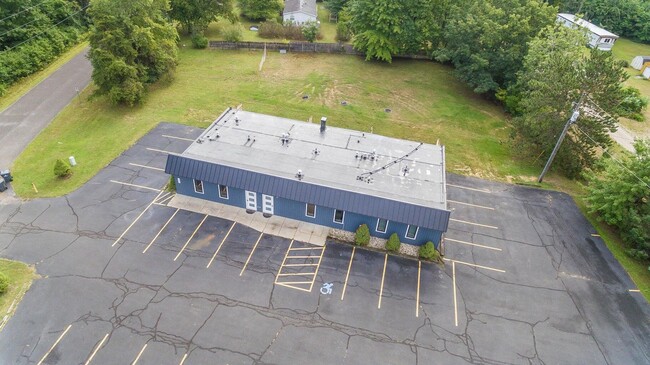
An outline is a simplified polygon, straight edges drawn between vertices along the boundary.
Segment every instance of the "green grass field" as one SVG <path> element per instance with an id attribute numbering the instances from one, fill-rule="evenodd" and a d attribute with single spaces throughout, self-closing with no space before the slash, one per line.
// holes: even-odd
<path id="1" fill-rule="evenodd" d="M 31 284 L 32 280 L 37 277 L 33 268 L 19 262 L 2 259 L 0 259 L 0 271 L 9 277 L 10 282 L 8 291 L 4 294 L 0 295 L 0 324 L 3 318 L 7 313 L 10 317 L 16 309 L 16 305 L 27 290 Z"/>
<path id="2" fill-rule="evenodd" d="M 641 55 L 650 55 L 650 45 L 634 42 L 628 39 L 620 38 L 616 42 L 612 50 L 615 57 L 625 61 L 629 64 L 634 57 Z M 640 122 L 626 119 L 622 119 L 621 123 L 624 127 L 638 135 L 650 138 L 650 107 L 644 111 L 645 118 L 645 122 Z M 638 89 L 646 98 L 650 99 L 650 81 L 639 77 L 641 74 L 639 71 L 627 66 L 627 70 L 630 75 L 630 79 L 625 83 Z"/>

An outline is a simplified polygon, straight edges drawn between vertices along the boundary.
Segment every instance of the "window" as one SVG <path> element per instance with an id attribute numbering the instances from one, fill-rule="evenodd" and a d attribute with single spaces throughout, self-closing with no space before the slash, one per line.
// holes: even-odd
<path id="1" fill-rule="evenodd" d="M 346 213 L 342 210 L 336 209 L 334 215 L 334 220 L 332 220 L 336 223 L 343 224 L 344 218 L 344 213 Z"/>
<path id="2" fill-rule="evenodd" d="M 218 185 L 219 189 L 219 197 L 223 199 L 228 199 L 228 187 L 224 185 Z"/>
<path id="3" fill-rule="evenodd" d="M 313 218 L 315 218 L 316 214 L 316 208 L 315 204 L 309 203 L 307 203 L 306 206 L 306 211 L 305 215 L 308 217 Z"/>
<path id="4" fill-rule="evenodd" d="M 198 180 L 194 179 L 194 189 L 196 193 L 204 194 L 203 188 L 203 184 L 201 180 Z"/>
<path id="5" fill-rule="evenodd" d="M 377 220 L 376 231 L 382 233 L 386 233 L 387 230 L 388 220 L 380 218 Z"/>
<path id="6" fill-rule="evenodd" d="M 416 238 L 419 228 L 419 227 L 411 225 L 408 225 L 405 237 L 413 240 Z"/>

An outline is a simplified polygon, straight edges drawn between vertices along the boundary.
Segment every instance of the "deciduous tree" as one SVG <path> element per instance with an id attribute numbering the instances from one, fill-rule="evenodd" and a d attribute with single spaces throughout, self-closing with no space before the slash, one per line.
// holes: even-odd
<path id="1" fill-rule="evenodd" d="M 135 0 L 124 2 L 116 2 L 112 0 L 93 0 L 89 13 L 93 23 L 90 38 L 90 59 L 93 65 L 93 81 L 97 87 L 96 94 L 107 94 L 113 103 L 132 105 L 141 102 L 146 92 L 146 86 L 173 72 L 177 62 L 177 43 L 178 35 L 176 29 L 168 20 L 166 14 L 169 9 L 169 0 Z"/>
<path id="2" fill-rule="evenodd" d="M 278 16 L 284 7 L 283 1 L 277 0 L 239 0 L 239 6 L 244 16 L 252 20 L 265 20 L 274 18 Z"/>
<path id="3" fill-rule="evenodd" d="M 232 19 L 233 15 L 232 12 L 233 8 L 232 0 L 171 0 L 171 9 L 170 14 L 172 18 L 180 22 L 183 27 L 188 34 L 200 33 L 204 31 L 207 26 L 219 16 L 227 17 Z"/>

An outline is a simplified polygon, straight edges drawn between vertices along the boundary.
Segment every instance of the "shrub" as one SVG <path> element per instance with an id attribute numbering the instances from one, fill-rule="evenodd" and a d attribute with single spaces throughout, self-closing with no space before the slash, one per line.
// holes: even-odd
<path id="1" fill-rule="evenodd" d="M 305 40 L 305 36 L 303 35 L 302 28 L 294 23 L 290 22 L 286 22 L 284 25 L 275 21 L 266 21 L 261 23 L 259 29 L 258 33 L 261 38 L 272 39 L 280 39 L 301 40 Z"/>
<path id="2" fill-rule="evenodd" d="M 386 250 L 392 252 L 398 252 L 401 244 L 398 236 L 397 233 L 392 233 L 394 234 L 391 234 L 385 245 Z"/>
<path id="3" fill-rule="evenodd" d="M 243 35 L 241 26 L 238 24 L 229 24 L 231 25 L 226 26 L 223 31 L 223 36 L 224 40 L 231 42 L 241 42 L 243 39 Z"/>
<path id="4" fill-rule="evenodd" d="M 167 191 L 174 192 L 176 192 L 176 183 L 174 177 L 175 176 L 170 176 L 170 179 L 168 184 L 167 185 Z"/>
<path id="5" fill-rule="evenodd" d="M 3 293 L 7 292 L 9 285 L 9 279 L 7 275 L 1 272 L 0 273 L 0 295 L 5 294 Z"/>
<path id="6" fill-rule="evenodd" d="M 202 34 L 194 34 L 191 38 L 191 43 L 192 41 L 193 48 L 200 49 L 205 49 L 208 45 L 208 39 Z"/>
<path id="7" fill-rule="evenodd" d="M 54 166 L 54 175 L 60 178 L 64 178 L 69 177 L 72 173 L 71 167 L 68 163 L 61 159 L 57 159 Z"/>
<path id="8" fill-rule="evenodd" d="M 361 246 L 366 246 L 369 244 L 370 238 L 370 234 L 368 226 L 364 224 L 363 224 L 358 227 L 358 228 L 355 235 L 355 244 Z"/>
<path id="9" fill-rule="evenodd" d="M 422 259 L 430 261 L 440 261 L 440 254 L 435 248 L 434 244 L 430 241 L 429 241 L 424 244 L 425 245 L 420 246 L 418 253 L 419 257 Z"/>
<path id="10" fill-rule="evenodd" d="M 304 23 L 301 30 L 302 34 L 307 41 L 311 43 L 315 41 L 317 37 L 319 32 L 319 28 L 318 24 L 314 21 L 309 21 Z"/>

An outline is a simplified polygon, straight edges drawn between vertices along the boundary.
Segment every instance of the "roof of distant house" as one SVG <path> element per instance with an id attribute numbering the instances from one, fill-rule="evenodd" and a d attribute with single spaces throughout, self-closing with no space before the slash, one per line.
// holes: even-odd
<path id="1" fill-rule="evenodd" d="M 407 222 L 411 219 L 421 220 L 421 226 L 446 227 L 446 222 L 433 222 L 448 216 L 446 194 L 444 146 L 399 139 L 326 125 L 323 132 L 320 123 L 311 123 L 229 108 L 193 143 L 179 157 L 171 155 L 166 169 L 175 175 L 198 178 L 204 174 L 207 181 L 214 180 L 226 185 L 226 180 L 240 184 L 254 184 L 278 191 L 278 195 L 299 197 L 315 203 L 320 201 L 339 206 L 331 200 L 344 201 L 342 205 L 356 207 L 367 204 L 369 211 L 394 210 L 386 218 L 400 219 Z M 183 165 L 178 158 L 190 159 Z M 398 203 L 384 204 L 381 199 Z M 437 210 L 441 214 L 431 213 L 431 209 Z"/>
<path id="2" fill-rule="evenodd" d="M 618 38 L 617 35 L 602 28 L 583 19 L 579 18 L 572 14 L 564 13 L 559 13 L 558 16 L 562 17 L 580 26 L 587 28 L 591 32 L 599 36 L 603 37 L 607 37 Z"/>
<path id="3" fill-rule="evenodd" d="M 295 12 L 303 12 L 310 15 L 317 17 L 318 12 L 317 9 L 316 0 L 285 0 L 285 5 L 284 12 L 285 14 Z"/>

